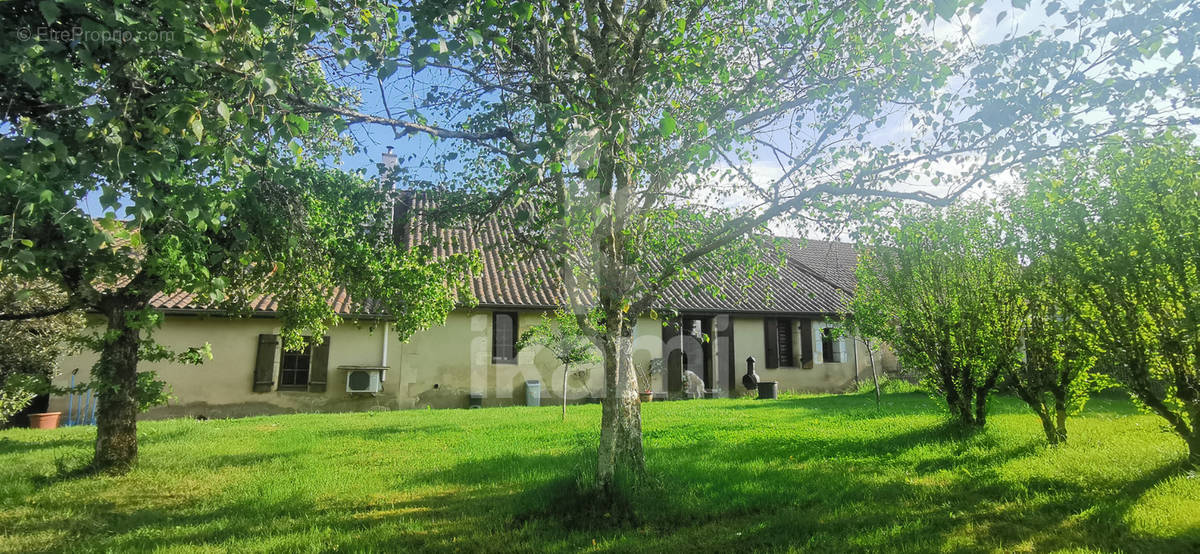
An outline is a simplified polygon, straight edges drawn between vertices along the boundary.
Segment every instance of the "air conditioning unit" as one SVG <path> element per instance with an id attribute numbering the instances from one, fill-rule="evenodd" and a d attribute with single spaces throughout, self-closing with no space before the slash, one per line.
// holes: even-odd
<path id="1" fill-rule="evenodd" d="M 373 394 L 381 391 L 381 376 L 382 372 L 380 370 L 360 369 L 355 369 L 346 371 L 347 378 L 346 385 L 346 389 L 348 393 L 368 393 Z"/>

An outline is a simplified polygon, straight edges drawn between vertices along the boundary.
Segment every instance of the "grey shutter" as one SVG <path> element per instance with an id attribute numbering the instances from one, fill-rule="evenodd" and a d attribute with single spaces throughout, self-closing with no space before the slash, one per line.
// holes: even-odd
<path id="1" fill-rule="evenodd" d="M 259 334 L 258 347 L 254 375 L 253 392 L 270 392 L 274 386 L 276 353 L 279 342 L 278 335 L 270 334 Z"/>
<path id="2" fill-rule="evenodd" d="M 801 352 L 801 368 L 810 369 L 813 367 L 814 359 L 814 348 L 812 328 L 812 320 L 808 319 L 803 319 L 800 324 Z"/>
<path id="3" fill-rule="evenodd" d="M 322 393 L 326 391 L 327 385 L 327 380 L 329 353 L 331 340 L 329 336 L 325 336 L 321 344 L 313 347 L 310 364 L 308 391 Z"/>
<path id="4" fill-rule="evenodd" d="M 682 391 L 683 387 L 682 380 L 682 347 L 679 335 L 682 323 L 680 319 L 675 319 L 662 327 L 663 355 L 666 362 L 666 373 L 665 378 L 668 393 Z"/>
<path id="5" fill-rule="evenodd" d="M 765 369 L 774 369 L 779 367 L 778 340 L 779 336 L 778 331 L 778 321 L 774 318 L 764 318 L 765 356 Z"/>

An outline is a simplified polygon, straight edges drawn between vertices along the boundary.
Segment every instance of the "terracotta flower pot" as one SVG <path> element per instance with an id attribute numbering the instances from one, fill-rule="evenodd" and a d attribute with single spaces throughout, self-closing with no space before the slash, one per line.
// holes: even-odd
<path id="1" fill-rule="evenodd" d="M 653 392 L 648 391 L 646 392 L 640 392 L 639 394 L 641 402 L 645 403 L 646 402 L 653 402 Z"/>
<path id="2" fill-rule="evenodd" d="M 30 427 L 33 429 L 54 429 L 58 427 L 59 422 L 62 412 L 48 412 L 46 413 L 29 414 L 30 422 Z"/>

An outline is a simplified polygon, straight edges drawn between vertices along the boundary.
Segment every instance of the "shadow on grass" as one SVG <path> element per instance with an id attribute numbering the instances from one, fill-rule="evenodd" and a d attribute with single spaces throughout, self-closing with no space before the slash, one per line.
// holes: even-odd
<path id="1" fill-rule="evenodd" d="M 571 444 L 563 453 L 512 451 L 490 456 L 469 456 L 454 463 L 402 468 L 367 495 L 328 496 L 318 486 L 268 482 L 261 477 L 251 483 L 266 490 L 225 491 L 200 503 L 169 498 L 156 506 L 115 506 L 103 498 L 51 498 L 43 508 L 73 514 L 69 530 L 49 543 L 47 550 L 71 550 L 83 545 L 95 550 L 133 551 L 208 546 L 220 549 L 400 551 L 421 550 L 497 551 L 532 550 L 711 551 L 715 550 L 928 551 L 1050 550 L 1085 547 L 1107 550 L 1186 552 L 1200 548 L 1200 535 L 1154 538 L 1136 535 L 1125 517 L 1142 496 L 1163 479 L 1178 472 L 1178 464 L 1149 468 L 1132 479 L 1097 485 L 1041 476 L 1014 479 L 999 472 L 1000 463 L 1019 461 L 1043 451 L 1040 437 L 998 442 L 942 421 L 887 428 L 877 436 L 806 433 L 801 427 L 785 427 L 779 432 L 728 437 L 728 431 L 693 420 L 646 432 L 651 483 L 617 502 L 597 500 L 587 478 L 594 474 L 594 443 Z M 455 433 L 454 426 L 431 425 L 422 427 L 352 429 L 319 433 L 327 441 L 396 441 L 393 448 L 426 434 Z M 321 472 L 328 460 L 299 450 L 273 454 L 231 454 L 204 460 L 207 467 L 300 463 L 297 472 Z M 62 531 L 63 523 L 47 517 L 16 520 L 6 534 L 53 534 Z M 799 408 L 854 413 L 839 396 L 780 400 Z M 928 414 L 928 398 L 917 393 L 911 411 Z M 727 402 L 715 409 L 751 409 L 752 403 Z M 637 518 L 626 519 L 611 506 L 626 506 Z M 784 412 L 749 421 L 747 425 L 760 426 Z"/>
<path id="2" fill-rule="evenodd" d="M 85 446 L 91 443 L 91 439 L 80 438 L 76 439 L 59 439 L 40 441 L 30 441 L 16 440 L 6 437 L 0 439 L 0 455 L 22 455 L 36 452 L 42 450 L 57 448 L 65 446 Z"/>

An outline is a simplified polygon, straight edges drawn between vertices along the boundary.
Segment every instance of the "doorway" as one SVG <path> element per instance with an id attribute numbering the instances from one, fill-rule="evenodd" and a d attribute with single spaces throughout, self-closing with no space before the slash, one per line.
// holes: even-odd
<path id="1" fill-rule="evenodd" d="M 683 373 L 689 370 L 697 374 L 704 382 L 707 389 L 716 388 L 716 376 L 713 366 L 713 334 L 712 330 L 713 318 L 709 316 L 684 315 L 663 328 L 663 356 L 667 361 L 667 368 L 664 377 L 667 393 L 681 393 L 683 389 Z"/>

